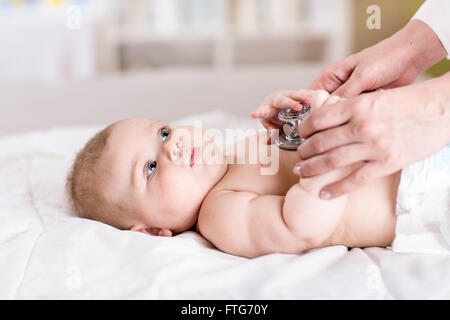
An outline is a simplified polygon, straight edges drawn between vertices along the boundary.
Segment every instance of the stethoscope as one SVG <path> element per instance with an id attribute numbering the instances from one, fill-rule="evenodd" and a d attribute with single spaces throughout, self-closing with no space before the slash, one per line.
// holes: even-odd
<path id="1" fill-rule="evenodd" d="M 298 136 L 297 129 L 299 125 L 303 119 L 309 112 L 310 108 L 303 106 L 302 110 L 298 111 L 293 110 L 289 108 L 281 110 L 278 115 L 279 120 L 285 122 L 282 127 L 283 131 L 276 140 L 277 145 L 282 149 L 287 150 L 296 150 L 301 143 L 306 140 Z"/>

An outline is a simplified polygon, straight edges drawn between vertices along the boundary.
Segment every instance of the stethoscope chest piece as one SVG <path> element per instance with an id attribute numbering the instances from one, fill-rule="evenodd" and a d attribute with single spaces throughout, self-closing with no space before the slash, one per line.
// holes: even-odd
<path id="1" fill-rule="evenodd" d="M 302 111 L 297 111 L 290 109 L 284 109 L 279 112 L 278 117 L 281 121 L 285 122 L 282 128 L 283 131 L 276 140 L 276 144 L 282 149 L 287 150 L 296 150 L 300 144 L 305 140 L 299 136 L 298 137 L 297 130 L 298 126 L 310 109 L 304 105 Z"/>

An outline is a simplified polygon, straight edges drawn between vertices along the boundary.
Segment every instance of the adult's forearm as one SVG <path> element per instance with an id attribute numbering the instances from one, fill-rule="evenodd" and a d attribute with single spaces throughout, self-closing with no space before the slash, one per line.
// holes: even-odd
<path id="1" fill-rule="evenodd" d="M 441 107 L 441 112 L 442 116 L 443 126 L 446 130 L 447 143 L 450 143 L 450 71 L 435 80 L 439 82 L 438 89 L 441 93 L 437 96 L 441 100 L 436 102 L 439 103 Z"/>
<path id="2" fill-rule="evenodd" d="M 424 99 L 423 104 L 425 107 L 426 117 L 435 122 L 436 127 L 441 128 L 442 136 L 442 144 L 446 144 L 450 143 L 450 71 L 445 74 L 437 78 L 431 79 L 420 84 L 418 84 L 416 88 L 411 88 L 412 90 L 417 89 L 417 92 L 421 93 Z"/>
<path id="3" fill-rule="evenodd" d="M 441 60 L 446 57 L 447 53 L 439 38 L 429 26 L 421 20 L 413 19 L 405 27 L 395 34 L 392 37 L 404 44 L 405 50 L 409 51 L 411 55 L 411 65 L 416 71 L 418 75 Z"/>

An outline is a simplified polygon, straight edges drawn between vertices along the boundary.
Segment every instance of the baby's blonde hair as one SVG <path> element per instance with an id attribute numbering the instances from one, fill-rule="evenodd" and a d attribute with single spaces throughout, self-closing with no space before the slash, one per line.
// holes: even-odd
<path id="1" fill-rule="evenodd" d="M 111 132 L 114 124 L 111 124 L 93 136 L 77 154 L 71 169 L 67 177 L 66 186 L 67 192 L 73 208 L 77 216 L 102 222 L 113 226 L 120 229 L 126 229 L 121 220 L 119 212 L 119 205 L 108 200 L 101 191 L 99 180 L 97 173 L 99 166 L 99 160 L 103 152 Z"/>

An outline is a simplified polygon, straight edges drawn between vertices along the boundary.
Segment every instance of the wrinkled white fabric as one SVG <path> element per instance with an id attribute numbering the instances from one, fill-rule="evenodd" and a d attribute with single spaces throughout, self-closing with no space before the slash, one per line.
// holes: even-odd
<path id="1" fill-rule="evenodd" d="M 402 170 L 397 198 L 396 211 L 397 216 L 396 235 L 392 247 L 395 252 L 412 252 L 450 254 L 450 145 L 447 145 L 438 153 L 422 161 L 416 162 Z"/>

